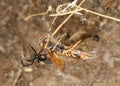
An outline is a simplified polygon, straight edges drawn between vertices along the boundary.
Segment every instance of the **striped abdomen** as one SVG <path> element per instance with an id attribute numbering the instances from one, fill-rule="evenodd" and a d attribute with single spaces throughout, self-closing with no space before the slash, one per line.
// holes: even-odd
<path id="1" fill-rule="evenodd" d="M 65 50 L 62 52 L 57 52 L 58 54 L 69 57 L 76 58 L 76 59 L 80 58 L 84 60 L 90 57 L 94 57 L 93 56 L 89 54 L 78 50 L 74 50 L 66 52 Z"/>

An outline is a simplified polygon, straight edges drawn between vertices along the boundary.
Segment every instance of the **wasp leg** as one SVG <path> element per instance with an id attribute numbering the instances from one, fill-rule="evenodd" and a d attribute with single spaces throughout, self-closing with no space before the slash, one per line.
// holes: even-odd
<path id="1" fill-rule="evenodd" d="M 46 49 L 50 41 L 50 35 L 48 34 L 46 34 L 47 40 L 47 44 L 46 42 L 45 47 Z"/>
<path id="2" fill-rule="evenodd" d="M 29 44 L 32 49 L 35 53 L 36 55 L 37 53 L 36 51 L 31 44 Z"/>
<path id="3" fill-rule="evenodd" d="M 53 48 L 52 50 L 54 51 L 56 47 L 60 42 L 63 38 L 63 35 L 57 42 Z"/>
<path id="4" fill-rule="evenodd" d="M 38 56 L 40 56 L 40 55 L 43 50 L 43 49 L 39 51 Z"/>
<path id="5" fill-rule="evenodd" d="M 74 49 L 81 41 L 80 39 L 79 41 L 74 44 L 72 48 L 69 49 L 64 51 L 63 54 L 64 54 Z"/>

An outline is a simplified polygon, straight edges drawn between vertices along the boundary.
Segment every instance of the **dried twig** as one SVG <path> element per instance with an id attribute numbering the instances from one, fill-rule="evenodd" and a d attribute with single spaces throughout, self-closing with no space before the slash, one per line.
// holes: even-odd
<path id="1" fill-rule="evenodd" d="M 33 17 L 37 16 L 44 15 L 51 11 L 53 9 L 51 8 L 53 7 L 49 6 L 47 11 L 42 13 L 34 14 L 27 16 L 24 20 L 26 21 Z"/>
<path id="2" fill-rule="evenodd" d="M 85 1 L 86 0 L 83 0 L 78 6 L 75 10 L 75 11 L 70 14 L 63 22 L 59 25 L 53 33 L 52 36 L 54 36 L 59 30 L 70 18 L 79 8 Z"/>
<path id="3" fill-rule="evenodd" d="M 21 75 L 22 72 L 21 69 L 17 72 L 17 74 L 14 81 L 12 86 L 16 86 L 18 80 Z"/>
<path id="4" fill-rule="evenodd" d="M 101 14 L 81 7 L 79 7 L 79 9 L 73 11 L 65 12 L 65 13 L 57 13 L 57 14 L 52 14 L 48 16 L 63 16 L 64 15 L 70 14 L 74 12 L 78 12 L 78 11 L 85 11 L 106 18 L 120 22 L 120 19 L 114 17 L 111 17 L 111 16 L 107 16 L 108 15 Z M 77 6 L 78 7 L 78 6 Z"/>

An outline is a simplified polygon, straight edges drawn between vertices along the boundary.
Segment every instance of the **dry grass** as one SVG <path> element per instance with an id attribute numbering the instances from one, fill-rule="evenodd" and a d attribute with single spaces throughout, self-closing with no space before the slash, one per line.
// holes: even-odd
<path id="1" fill-rule="evenodd" d="M 112 0 L 82 0 L 74 3 L 69 0 L 64 0 L 64 2 L 71 2 L 69 3 L 63 3 L 62 4 L 63 0 L 38 0 L 34 1 L 28 0 L 21 1 L 1 1 L 0 20 L 1 18 L 0 25 L 1 29 L 0 30 L 0 70 L 0 86 L 40 86 L 38 85 L 45 86 L 71 86 L 69 85 L 77 86 L 81 85 L 82 86 L 120 86 L 119 81 L 120 83 L 120 72 L 119 74 L 120 69 L 119 64 L 120 66 L 120 53 L 119 55 L 120 47 L 120 31 L 119 26 L 120 28 L 119 20 L 120 22 L 119 13 L 119 0 L 114 1 Z M 78 60 L 71 58 L 66 57 L 62 57 L 65 62 L 66 67 L 64 73 L 56 69 L 53 64 L 38 64 L 36 61 L 33 66 L 25 68 L 20 64 L 21 55 L 28 58 L 34 54 L 30 49 L 28 45 L 25 41 L 26 41 L 33 45 L 38 52 L 40 48 L 38 44 L 38 41 L 42 34 L 48 33 L 55 38 L 58 38 L 55 36 L 60 36 L 61 34 L 66 33 L 66 36 L 59 41 L 65 45 L 72 45 L 76 43 L 71 49 L 75 48 L 81 50 L 83 50 L 89 53 L 94 54 L 98 57 L 94 59 L 84 60 Z M 95 41 L 93 38 L 96 34 L 100 37 L 100 41 Z M 30 14 L 34 14 L 27 17 L 25 17 Z M 78 45 L 80 39 L 82 42 Z M 58 8 L 62 5 L 62 9 Z M 47 30 L 50 28 L 51 32 Z M 52 10 L 50 9 L 53 5 Z M 55 13 L 56 9 L 58 11 Z M 76 1 L 78 0 L 73 0 Z M 106 8 L 108 9 L 103 9 Z"/>

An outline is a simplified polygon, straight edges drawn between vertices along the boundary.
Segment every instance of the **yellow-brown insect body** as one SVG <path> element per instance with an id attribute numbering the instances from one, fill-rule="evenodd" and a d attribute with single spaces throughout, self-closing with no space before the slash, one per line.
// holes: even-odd
<path id="1" fill-rule="evenodd" d="M 44 49 L 43 50 L 47 51 L 50 57 L 50 58 L 58 69 L 63 70 L 65 66 L 64 63 L 63 59 L 60 57 L 60 55 L 70 57 L 77 59 L 81 58 L 82 59 L 84 60 L 90 57 L 94 57 L 93 56 L 85 52 L 83 52 L 79 50 L 75 50 L 74 48 L 80 41 L 77 42 L 73 47 L 69 47 L 65 46 L 60 43 L 60 40 L 57 41 L 51 40 L 54 39 L 49 36 L 51 35 L 46 34 L 42 37 L 41 38 L 39 42 L 40 47 Z"/>
<path id="2" fill-rule="evenodd" d="M 48 52 L 50 56 L 52 61 L 53 61 L 55 65 L 58 69 L 63 70 L 64 68 L 64 63 L 62 59 L 63 58 L 58 57 L 58 55 L 56 53 L 52 52 Z"/>
<path id="3" fill-rule="evenodd" d="M 45 40 L 40 42 L 42 44 L 40 44 L 40 47 L 42 45 L 42 47 L 44 46 L 44 48 L 46 48 L 49 52 L 53 52 L 63 56 L 72 57 L 72 58 L 75 58 L 77 59 L 80 58 L 84 60 L 87 59 L 88 57 L 91 57 L 91 55 L 87 53 L 83 52 L 79 50 L 74 50 L 73 48 L 72 50 L 69 50 L 70 48 L 68 48 L 66 49 L 65 46 L 59 44 L 57 45 L 49 40 L 49 42 L 48 43 L 46 39 L 44 39 Z M 54 48 L 54 46 L 57 46 Z M 54 51 L 53 48 L 54 48 Z M 47 44 L 46 43 L 47 43 Z M 46 46 L 45 46 L 46 45 Z M 68 50 L 69 50 L 69 51 Z"/>

